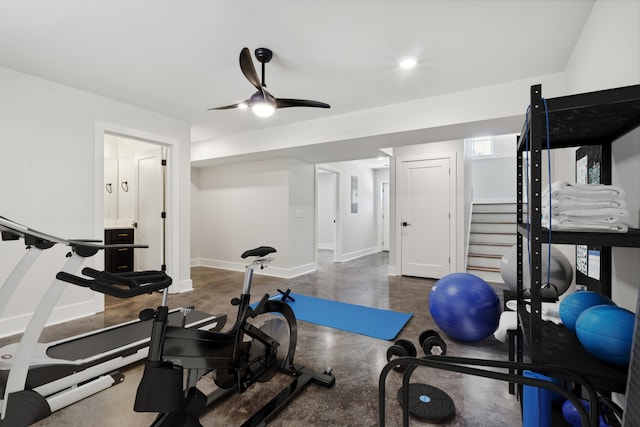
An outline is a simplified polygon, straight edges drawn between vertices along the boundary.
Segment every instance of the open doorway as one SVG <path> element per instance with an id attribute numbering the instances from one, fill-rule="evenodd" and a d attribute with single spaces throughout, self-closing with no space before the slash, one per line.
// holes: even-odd
<path id="1" fill-rule="evenodd" d="M 164 255 L 165 228 L 163 222 L 165 210 L 165 197 L 164 190 L 166 186 L 164 168 L 167 162 L 167 151 L 164 147 L 145 141 L 129 137 L 106 133 L 104 139 L 104 159 L 105 181 L 104 223 L 106 243 L 132 243 L 149 245 L 147 249 L 137 250 L 130 249 L 110 250 L 105 251 L 105 270 L 112 273 L 164 269 Z"/>
<path id="2" fill-rule="evenodd" d="M 140 130 L 102 122 L 95 122 L 94 143 L 95 150 L 94 165 L 95 198 L 94 203 L 94 237 L 105 240 L 107 220 L 115 227 L 125 226 L 133 229 L 135 224 L 140 228 L 140 217 L 137 197 L 140 192 L 136 190 L 140 176 L 136 163 L 149 157 L 149 153 L 156 152 L 163 156 L 158 167 L 162 166 L 163 184 L 158 185 L 164 195 L 162 229 L 153 226 L 156 240 L 162 242 L 153 244 L 157 250 L 148 253 L 154 259 L 149 265 L 135 259 L 138 254 L 134 251 L 133 269 L 138 270 L 143 269 L 161 269 L 165 264 L 167 273 L 175 278 L 180 270 L 180 250 L 177 245 L 180 240 L 178 232 L 180 223 L 178 199 L 174 197 L 175 189 L 179 187 L 180 169 L 180 140 Z M 178 281 L 174 280 L 170 292 L 183 292 L 191 289 L 191 281 Z M 106 142 L 109 138 L 124 139 L 122 151 L 115 152 L 109 149 Z M 106 179 L 109 175 L 108 168 L 112 168 L 111 175 L 111 194 L 115 199 L 115 204 L 109 202 L 105 196 L 107 185 Z M 94 292 L 95 306 L 103 310 L 107 309 L 104 295 Z M 95 269 L 105 270 L 105 256 L 92 257 Z M 134 231 L 133 235 L 134 243 L 149 243 L 138 239 Z M 158 211 L 154 216 L 159 217 L 162 213 Z M 149 249 L 139 249 L 140 254 Z M 152 193 L 157 194 L 160 190 L 155 189 Z M 125 158 L 123 152 L 130 152 Z M 108 156 L 117 160 L 107 160 Z M 129 198 L 126 203 L 122 197 Z M 120 162 L 124 158 L 128 159 Z"/>
<path id="3" fill-rule="evenodd" d="M 340 211 L 339 206 L 340 201 L 339 194 L 339 173 L 329 168 L 317 166 L 316 170 L 317 208 L 317 249 L 316 260 L 317 268 L 321 268 L 334 262 L 339 262 L 341 255 L 340 251 L 339 216 Z"/>

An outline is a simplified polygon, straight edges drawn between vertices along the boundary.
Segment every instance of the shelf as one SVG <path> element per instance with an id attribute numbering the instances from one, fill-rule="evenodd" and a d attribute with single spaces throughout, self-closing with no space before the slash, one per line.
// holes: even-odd
<path id="1" fill-rule="evenodd" d="M 640 85 L 547 99 L 547 107 L 549 111 L 550 134 L 551 148 L 561 148 L 592 145 L 598 145 L 610 142 L 622 136 L 640 125 Z M 526 123 L 522 130 L 518 145 L 518 150 L 525 151 Z M 543 131 L 541 136 L 542 148 L 547 149 L 546 132 L 546 127 L 543 122 Z"/>
<path id="2" fill-rule="evenodd" d="M 517 143 L 517 216 L 518 265 L 524 265 L 522 239 L 527 237 L 531 246 L 530 257 L 531 314 L 526 311 L 520 296 L 518 310 L 519 328 L 523 335 L 522 343 L 518 343 L 517 356 L 520 362 L 526 350 L 532 363 L 564 367 L 583 375 L 602 392 L 612 391 L 624 393 L 627 380 L 627 368 L 614 366 L 600 361 L 585 350 L 574 333 L 563 326 L 542 320 L 541 316 L 542 256 L 541 245 L 547 243 L 601 247 L 601 272 L 599 282 L 594 284 L 592 289 L 610 296 L 611 290 L 611 247 L 640 247 L 640 229 L 631 229 L 626 233 L 567 231 L 550 231 L 541 225 L 541 215 L 530 215 L 528 219 L 523 218 L 525 202 L 531 212 L 541 213 L 542 176 L 545 159 L 542 154 L 547 149 L 601 145 L 602 154 L 600 183 L 611 184 L 612 146 L 616 140 L 640 126 L 640 85 L 631 86 L 547 99 L 543 98 L 541 85 L 533 85 L 530 94 L 530 106 Z M 523 291 L 523 270 L 518 270 L 518 295 Z M 525 185 L 530 187 L 526 190 L 530 200 L 524 200 Z"/>
<path id="3" fill-rule="evenodd" d="M 558 325 L 548 321 L 540 321 L 541 340 L 539 351 L 540 359 L 536 363 L 559 366 L 567 366 L 573 371 L 585 377 L 596 389 L 612 391 L 621 393 L 625 392 L 628 368 L 615 366 L 601 361 L 587 352 L 579 341 L 575 333 L 569 330 L 564 325 Z M 530 323 L 529 316 L 524 306 L 518 310 L 520 320 L 523 326 L 524 342 L 530 342 L 528 334 Z"/>
<path id="4" fill-rule="evenodd" d="M 630 228 L 627 233 L 582 232 L 566 231 L 552 231 L 551 238 L 551 243 L 558 244 L 584 245 L 610 247 L 640 247 L 640 229 Z M 549 243 L 549 233 L 548 229 L 542 228 L 540 239 L 542 243 Z M 517 230 L 523 237 L 527 237 L 527 224 L 517 224 Z"/>

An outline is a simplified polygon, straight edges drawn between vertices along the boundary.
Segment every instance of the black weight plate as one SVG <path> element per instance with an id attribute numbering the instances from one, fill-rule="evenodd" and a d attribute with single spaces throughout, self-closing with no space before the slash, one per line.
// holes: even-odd
<path id="1" fill-rule="evenodd" d="M 394 345 L 396 345 L 401 347 L 405 349 L 407 354 L 406 355 L 410 357 L 414 357 L 417 355 L 417 351 L 415 346 L 411 341 L 404 339 L 399 339 L 395 341 Z"/>
<path id="2" fill-rule="evenodd" d="M 439 333 L 433 329 L 429 329 L 422 332 L 419 337 L 419 343 L 421 347 L 426 340 L 426 339 L 432 337 L 440 337 Z"/>
<path id="3" fill-rule="evenodd" d="M 409 385 L 409 412 L 417 418 L 423 421 L 438 424 L 449 422 L 455 417 L 455 406 L 453 401 L 450 396 L 443 391 L 435 387 L 425 384 L 413 383 Z M 397 394 L 398 399 L 402 405 L 402 387 L 400 387 Z"/>

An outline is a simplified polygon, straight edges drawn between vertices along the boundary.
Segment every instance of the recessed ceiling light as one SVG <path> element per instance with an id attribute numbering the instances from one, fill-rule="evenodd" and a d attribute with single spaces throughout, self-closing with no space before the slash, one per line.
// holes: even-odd
<path id="1" fill-rule="evenodd" d="M 417 61 L 415 57 L 406 57 L 401 59 L 398 64 L 401 68 L 406 69 L 410 69 L 415 67 L 417 63 Z"/>

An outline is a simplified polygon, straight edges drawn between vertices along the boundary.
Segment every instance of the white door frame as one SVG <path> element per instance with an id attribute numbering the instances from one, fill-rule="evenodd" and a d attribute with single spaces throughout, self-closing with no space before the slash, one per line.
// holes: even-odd
<path id="1" fill-rule="evenodd" d="M 457 153 L 453 152 L 447 152 L 443 153 L 427 153 L 419 155 L 403 156 L 396 157 L 395 168 L 393 169 L 394 177 L 392 183 L 396 197 L 394 205 L 395 207 L 395 214 L 391 216 L 394 223 L 390 227 L 396 237 L 393 246 L 395 254 L 393 272 L 390 265 L 390 274 L 402 274 L 402 229 L 401 225 L 402 211 L 401 189 L 402 181 L 402 162 L 407 162 L 425 160 L 433 160 L 437 159 L 448 158 L 450 162 L 451 176 L 451 187 L 455 193 L 452 198 L 451 205 L 452 226 L 451 230 L 450 243 L 451 264 L 452 271 L 456 271 L 459 256 L 458 251 L 458 204 L 458 193 L 460 190 L 458 186 L 457 161 Z"/>
<path id="2" fill-rule="evenodd" d="M 386 251 L 390 251 L 391 247 L 390 241 L 391 227 L 390 219 L 391 203 L 390 190 L 391 188 L 389 180 L 378 180 L 378 186 L 379 196 L 378 211 L 376 216 L 377 220 L 377 226 L 378 234 L 377 245 L 378 251 L 385 251 L 385 245 L 383 241 L 385 226 L 387 229 Z M 385 206 L 384 200 L 385 196 L 384 188 L 386 184 L 387 190 L 387 213 L 384 208 Z"/>
<path id="3" fill-rule="evenodd" d="M 316 194 L 315 209 L 316 213 L 315 218 L 315 230 L 314 234 L 315 255 L 316 266 L 318 261 L 318 207 L 319 203 L 318 196 L 318 186 L 317 175 L 319 170 L 321 170 L 335 174 L 335 192 L 334 190 L 335 201 L 334 205 L 335 209 L 335 234 L 334 239 L 335 243 L 334 252 L 334 257 L 333 262 L 342 262 L 342 236 L 341 219 L 342 211 L 341 194 L 340 190 L 341 186 L 341 178 L 340 171 L 329 166 L 323 165 L 316 165 L 315 196 Z"/>
<path id="4" fill-rule="evenodd" d="M 153 144 L 166 147 L 169 151 L 168 157 L 170 161 L 167 168 L 167 209 L 168 213 L 166 223 L 166 245 L 168 249 L 167 258 L 167 272 L 170 276 L 174 277 L 180 266 L 179 230 L 180 218 L 180 207 L 176 191 L 179 187 L 179 172 L 180 159 L 179 140 L 162 135 L 155 134 L 141 130 L 104 122 L 96 121 L 94 131 L 94 235 L 101 240 L 104 238 L 104 208 L 103 191 L 104 169 L 104 140 L 106 134 L 112 134 L 128 138 L 136 139 Z M 104 257 L 99 256 L 91 258 L 95 261 L 95 268 L 100 270 L 104 269 Z M 100 301 L 104 309 L 104 296 L 96 292 L 95 298 Z"/>

